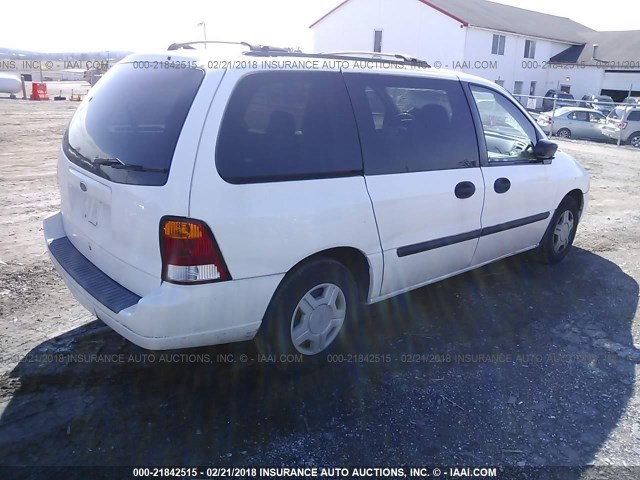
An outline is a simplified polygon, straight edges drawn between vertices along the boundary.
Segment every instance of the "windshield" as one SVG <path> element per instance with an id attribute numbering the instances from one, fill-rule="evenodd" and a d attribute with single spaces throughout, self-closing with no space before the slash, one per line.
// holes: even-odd
<path id="1" fill-rule="evenodd" d="M 135 69 L 129 64 L 120 64 L 113 67 L 105 77 L 92 89 L 71 120 L 63 141 L 63 148 L 69 160 L 86 169 L 116 183 L 147 185 L 162 185 L 166 183 L 175 148 L 184 122 L 204 75 L 201 69 Z"/>

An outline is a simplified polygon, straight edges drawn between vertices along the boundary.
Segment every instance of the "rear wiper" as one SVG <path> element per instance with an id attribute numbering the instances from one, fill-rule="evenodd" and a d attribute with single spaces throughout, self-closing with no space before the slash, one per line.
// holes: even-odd
<path id="1" fill-rule="evenodd" d="M 137 171 L 144 172 L 167 173 L 169 172 L 169 169 L 163 168 L 151 168 L 140 165 L 132 164 L 126 164 L 121 160 L 117 158 L 95 158 L 91 163 L 95 166 L 108 166 L 115 169 L 119 169 Z"/>

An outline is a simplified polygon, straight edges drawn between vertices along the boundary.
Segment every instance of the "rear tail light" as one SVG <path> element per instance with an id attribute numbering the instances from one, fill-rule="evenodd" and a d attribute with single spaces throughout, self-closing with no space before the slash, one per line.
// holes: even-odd
<path id="1" fill-rule="evenodd" d="M 549 125 L 553 123 L 552 119 L 550 117 L 546 116 L 540 116 L 539 119 L 539 123 L 543 125 Z"/>
<path id="2" fill-rule="evenodd" d="M 622 130 L 624 130 L 627 126 L 627 122 L 621 122 L 617 124 L 616 127 Z"/>
<path id="3" fill-rule="evenodd" d="M 163 281 L 180 284 L 193 284 L 225 281 L 232 279 L 211 230 L 204 222 L 185 218 L 168 217 L 161 220 L 160 229 L 160 244 L 162 259 L 162 277 Z"/>

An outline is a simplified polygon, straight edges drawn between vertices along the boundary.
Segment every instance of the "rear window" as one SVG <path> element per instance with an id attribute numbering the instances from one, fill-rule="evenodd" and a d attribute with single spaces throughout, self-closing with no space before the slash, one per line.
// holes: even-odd
<path id="1" fill-rule="evenodd" d="M 281 72 L 250 73 L 239 82 L 232 95 L 224 115 L 219 134 L 216 153 L 216 166 L 221 177 L 231 183 L 251 183 L 309 179 L 346 176 L 362 174 L 362 159 L 356 126 L 348 95 L 341 74 L 332 72 Z"/>
<path id="2" fill-rule="evenodd" d="M 71 120 L 63 141 L 63 148 L 70 161 L 104 178 L 117 183 L 144 185 L 162 185 L 166 183 L 176 145 L 186 117 L 204 76 L 204 71 L 190 68 L 180 69 L 135 69 L 129 64 L 118 64 L 111 69 L 90 92 Z"/>
<path id="3" fill-rule="evenodd" d="M 624 115 L 625 110 L 622 108 L 618 108 L 620 107 L 616 108 L 609 114 L 609 117 L 617 120 L 618 119 L 622 119 L 622 118 Z"/>

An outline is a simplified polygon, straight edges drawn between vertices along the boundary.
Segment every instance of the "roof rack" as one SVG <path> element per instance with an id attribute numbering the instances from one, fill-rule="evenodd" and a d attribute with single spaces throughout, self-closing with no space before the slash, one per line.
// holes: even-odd
<path id="1" fill-rule="evenodd" d="M 192 45 L 199 44 L 216 44 L 235 45 L 244 46 L 252 49 L 254 46 L 247 42 L 220 41 L 211 40 L 209 41 L 197 41 L 178 43 L 174 43 L 169 46 L 167 50 L 190 49 L 195 49 Z"/>
<path id="2" fill-rule="evenodd" d="M 174 43 L 169 46 L 167 50 L 189 49 L 193 49 L 195 48 L 191 45 L 202 44 L 235 45 L 247 47 L 252 52 L 275 52 L 282 53 L 293 52 L 294 50 L 290 48 L 278 47 L 266 45 L 256 45 L 241 41 L 240 42 L 228 41 L 205 40 L 206 41 L 195 41 L 179 43 Z"/>
<path id="3" fill-rule="evenodd" d="M 259 48 L 255 47 L 244 53 L 245 55 L 256 56 L 291 56 L 307 58 L 320 58 L 337 60 L 360 61 L 369 61 L 402 65 L 409 65 L 432 68 L 426 61 L 400 54 L 390 54 L 375 52 L 337 52 L 315 53 L 305 53 L 298 51 L 294 51 L 291 49 L 278 49 L 267 46 L 262 46 Z"/>
<path id="4" fill-rule="evenodd" d="M 327 52 L 319 53 L 306 53 L 286 47 L 278 47 L 266 45 L 256 45 L 245 42 L 219 41 L 192 41 L 194 42 L 175 43 L 169 46 L 168 50 L 189 49 L 195 49 L 192 45 L 201 44 L 211 44 L 234 45 L 247 47 L 249 51 L 243 52 L 245 55 L 256 56 L 291 56 L 309 58 L 320 58 L 337 60 L 360 61 L 369 61 L 402 65 L 411 65 L 426 68 L 431 68 L 428 62 L 415 57 L 409 56 L 403 54 L 360 51 Z"/>
<path id="5" fill-rule="evenodd" d="M 340 51 L 336 52 L 326 52 L 322 55 L 354 56 L 369 55 L 375 58 L 378 57 L 386 57 L 394 59 L 398 59 L 408 63 L 422 64 L 430 68 L 430 65 L 425 61 L 416 57 L 404 55 L 405 54 L 393 53 L 371 52 L 369 51 Z"/>

